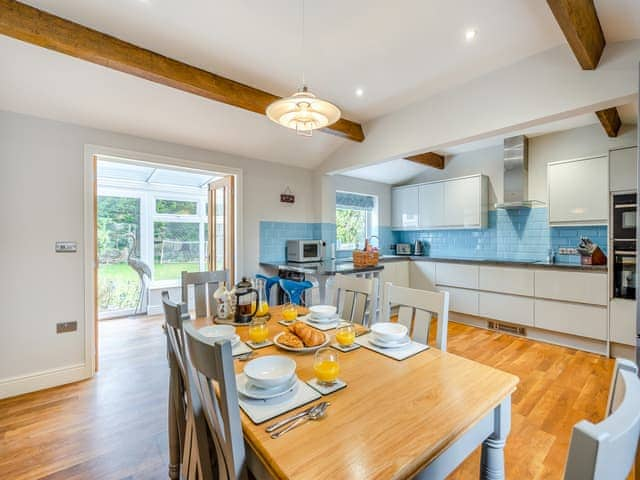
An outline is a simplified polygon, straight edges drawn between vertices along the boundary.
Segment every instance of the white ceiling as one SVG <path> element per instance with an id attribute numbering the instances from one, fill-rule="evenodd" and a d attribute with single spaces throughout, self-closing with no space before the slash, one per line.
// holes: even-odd
<path id="1" fill-rule="evenodd" d="M 364 122 L 564 42 L 564 38 L 546 4 L 543 0 L 459 0 L 450 3 L 439 0 L 404 0 L 401 5 L 387 0 L 307 1 L 306 41 L 304 68 L 311 90 L 337 103 L 351 119 Z M 266 118 L 12 40 L 0 36 L 0 60 L 4 66 L 0 82 L 0 109 L 13 111 L 305 167 L 314 168 L 346 140 L 320 133 L 308 140 L 269 123 Z M 299 21 L 300 0 L 118 0 L 32 0 L 27 3 L 155 51 L 276 94 L 288 95 L 299 86 L 302 63 Z M 635 0 L 600 0 L 595 2 L 609 42 L 640 37 L 640 11 Z M 479 34 L 472 44 L 463 39 L 466 28 L 476 28 Z M 365 91 L 360 99 L 353 94 L 357 86 Z"/>

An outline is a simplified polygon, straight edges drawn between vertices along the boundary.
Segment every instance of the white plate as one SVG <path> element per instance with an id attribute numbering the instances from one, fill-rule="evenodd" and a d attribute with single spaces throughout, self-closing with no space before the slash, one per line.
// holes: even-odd
<path id="1" fill-rule="evenodd" d="M 279 337 L 286 332 L 282 332 L 275 336 L 273 340 L 276 346 L 284 350 L 295 352 L 304 353 L 313 352 L 329 344 L 330 340 L 329 336 L 323 333 L 325 337 L 325 341 L 321 344 L 317 346 L 309 347 L 296 348 L 285 345 L 279 343 Z"/>
<path id="2" fill-rule="evenodd" d="M 313 314 L 310 314 L 306 319 L 314 323 L 322 324 L 331 323 L 337 321 L 339 318 L 338 314 L 335 314 L 331 316 L 325 317 L 318 317 Z"/>
<path id="3" fill-rule="evenodd" d="M 252 399 L 267 400 L 285 395 L 295 390 L 298 384 L 298 378 L 295 374 L 288 383 L 280 387 L 268 389 L 263 389 L 254 385 L 246 375 L 239 375 L 237 378 L 237 388 L 238 392 L 248 398 Z"/>
<path id="4" fill-rule="evenodd" d="M 389 348 L 387 349 L 400 348 L 405 347 L 411 343 L 411 339 L 408 336 L 403 339 L 404 340 L 389 342 L 376 337 L 375 335 L 371 335 L 369 339 L 370 343 L 381 348 Z"/>
<path id="5" fill-rule="evenodd" d="M 268 355 L 249 361 L 244 368 L 244 373 L 251 381 L 255 385 L 266 389 L 276 387 L 289 382 L 292 377 L 295 376 L 296 366 L 296 362 L 290 358 L 282 355 Z"/>

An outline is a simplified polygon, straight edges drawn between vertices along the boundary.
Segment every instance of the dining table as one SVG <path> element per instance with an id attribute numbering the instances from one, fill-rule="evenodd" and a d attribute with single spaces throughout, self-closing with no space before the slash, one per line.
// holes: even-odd
<path id="1" fill-rule="evenodd" d="M 324 418 L 303 425 L 274 440 L 264 427 L 310 406 L 304 406 L 259 425 L 253 423 L 245 413 L 241 412 L 248 466 L 256 478 L 293 479 L 376 479 L 445 478 L 478 447 L 482 447 L 479 478 L 504 479 L 504 448 L 510 428 L 511 398 L 519 380 L 516 376 L 471 360 L 431 347 L 400 362 L 362 346 L 350 352 L 339 352 L 340 378 L 348 386 L 321 398 L 331 403 Z M 293 353 L 272 345 L 256 350 L 257 357 L 268 355 L 283 355 L 293 359 L 297 366 L 296 373 L 303 382 L 314 378 L 313 353 Z M 286 329 L 279 321 L 283 319 L 281 306 L 270 307 L 269 339 Z M 215 322 L 210 316 L 193 319 L 196 329 Z M 237 326 L 236 330 L 242 341 L 248 340 L 248 326 Z M 235 360 L 236 373 L 241 373 L 246 362 Z M 300 306 L 300 315 L 306 312 Z"/>

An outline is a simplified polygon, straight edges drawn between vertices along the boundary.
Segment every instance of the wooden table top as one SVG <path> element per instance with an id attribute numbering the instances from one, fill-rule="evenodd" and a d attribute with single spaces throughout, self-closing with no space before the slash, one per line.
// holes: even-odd
<path id="1" fill-rule="evenodd" d="M 397 361 L 362 347 L 349 353 L 339 352 L 340 378 L 347 383 L 347 387 L 322 398 L 331 402 L 324 419 L 301 426 L 278 439 L 271 439 L 264 429 L 276 419 L 257 426 L 242 412 L 241 416 L 246 440 L 276 478 L 385 479 L 400 479 L 411 478 L 516 389 L 518 377 L 470 360 L 432 348 L 403 361 Z M 259 356 L 278 354 L 290 356 L 297 362 L 297 374 L 302 381 L 313 378 L 313 354 L 296 354 L 271 346 L 258 350 Z M 271 307 L 270 339 L 285 328 L 276 322 L 282 319 L 279 307 Z M 236 327 L 242 341 L 248 338 L 248 327 Z M 194 322 L 198 328 L 212 323 L 211 319 L 199 318 Z M 235 361 L 236 371 L 241 372 L 245 363 Z"/>

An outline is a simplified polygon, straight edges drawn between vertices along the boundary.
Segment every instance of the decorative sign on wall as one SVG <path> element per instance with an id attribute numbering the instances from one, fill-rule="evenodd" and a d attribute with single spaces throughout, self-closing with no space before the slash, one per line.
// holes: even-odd
<path id="1" fill-rule="evenodd" d="M 294 204 L 295 202 L 295 196 L 289 186 L 286 186 L 286 187 L 283 193 L 281 193 L 280 198 L 280 202 L 286 204 Z"/>

